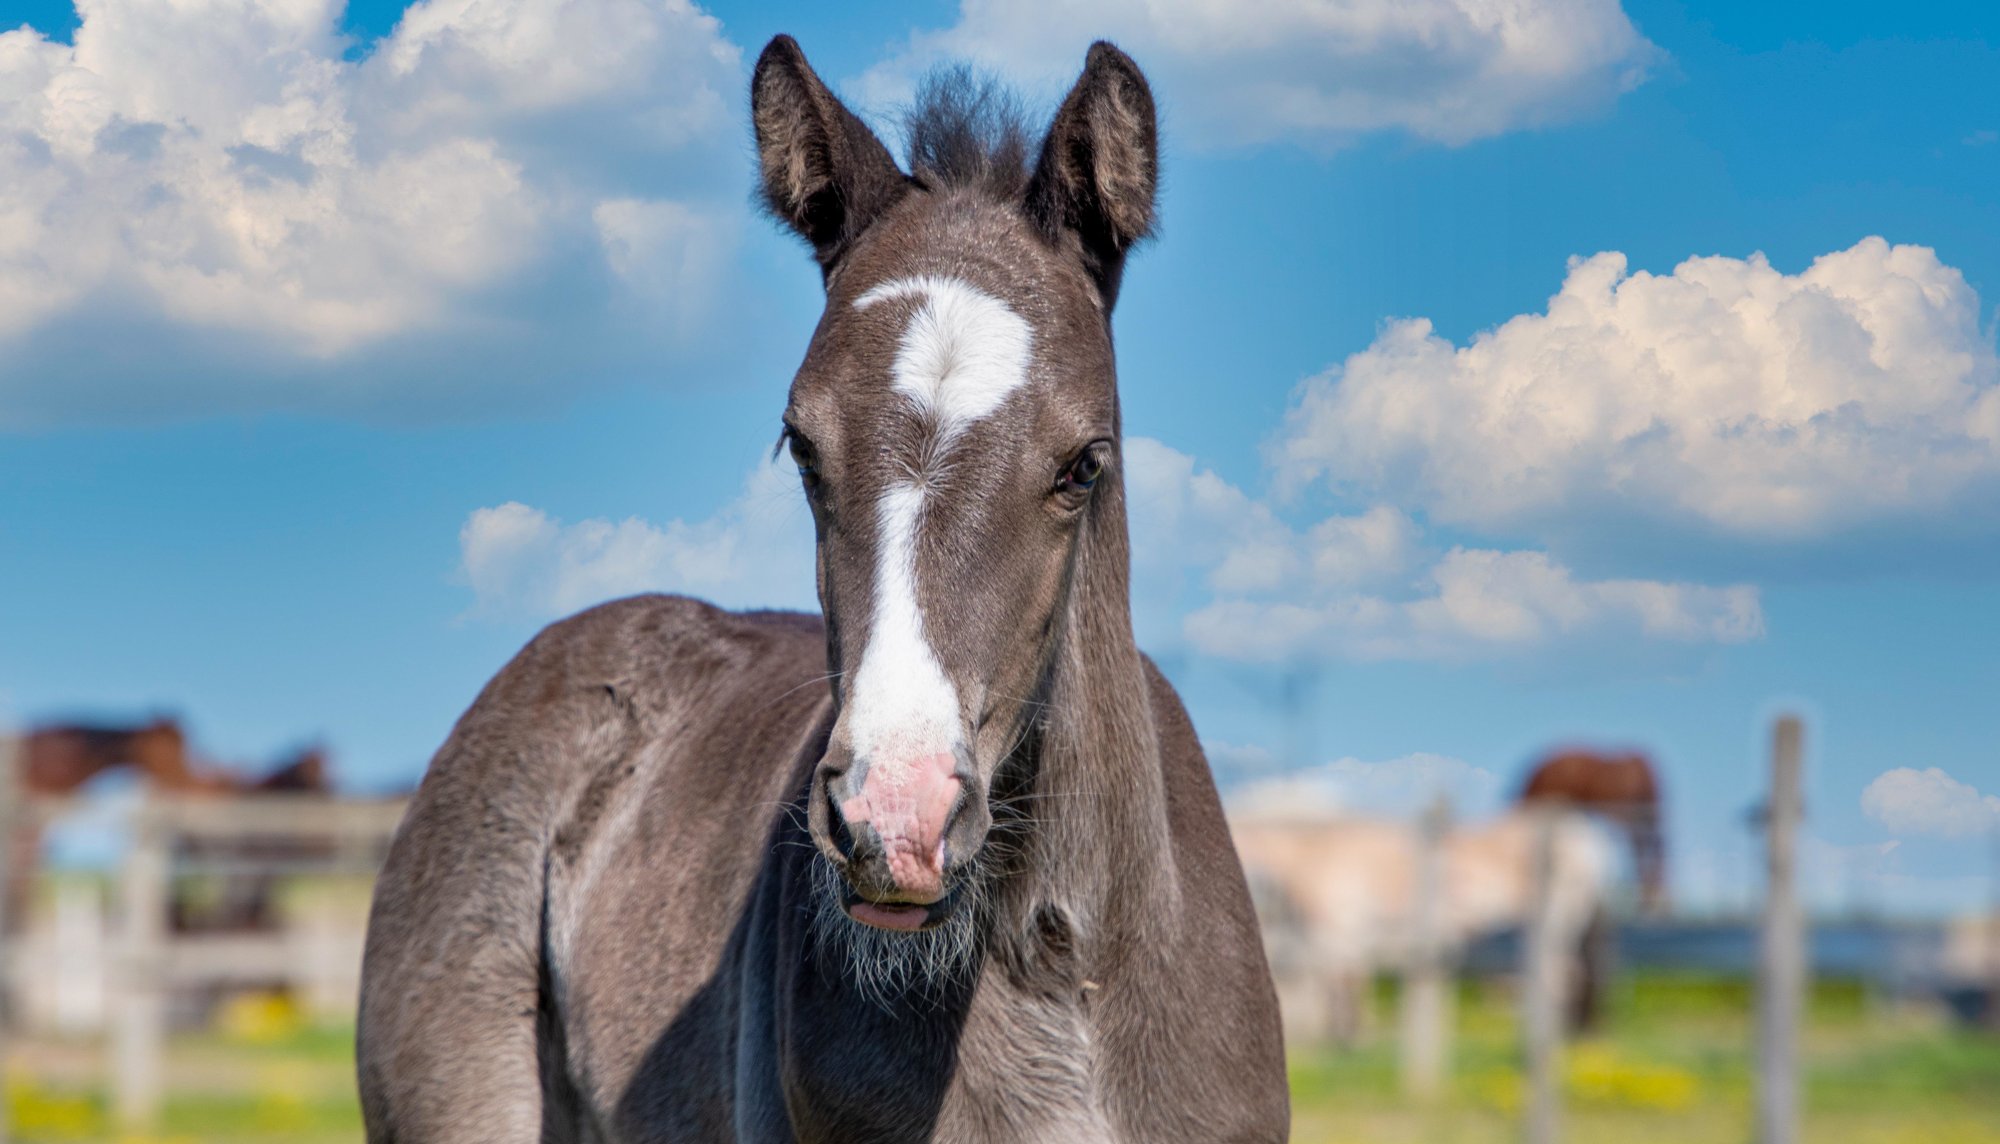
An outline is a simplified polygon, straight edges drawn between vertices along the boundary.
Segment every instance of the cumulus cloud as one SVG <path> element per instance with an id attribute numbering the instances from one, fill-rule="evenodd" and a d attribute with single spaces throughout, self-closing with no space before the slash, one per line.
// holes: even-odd
<path id="1" fill-rule="evenodd" d="M 1392 507 L 1378 505 L 1356 515 L 1333 515 L 1302 529 L 1285 524 L 1271 508 L 1159 442 L 1137 437 L 1124 445 L 1132 505 L 1133 548 L 1140 579 L 1191 571 L 1200 577 L 1208 600 L 1183 618 L 1182 634 L 1197 650 L 1230 659 L 1269 662 L 1303 658 L 1458 661 L 1500 658 L 1583 641 L 1646 640 L 1678 644 L 1741 643 L 1763 635 L 1760 595 L 1753 586 L 1580 577 L 1544 552 L 1453 547 L 1438 552 L 1413 520 Z"/>
<path id="2" fill-rule="evenodd" d="M 1207 584 L 1220 592 L 1273 591 L 1306 582 L 1337 588 L 1368 588 L 1395 581 L 1406 573 L 1419 555 L 1419 529 L 1405 514 L 1383 505 L 1356 516 L 1326 518 L 1303 535 L 1281 521 L 1271 506 L 1246 494 L 1211 471 L 1198 468 L 1194 458 L 1151 438 L 1133 437 L 1123 442 L 1134 558 L 1142 566 L 1167 570 L 1180 565 L 1204 569 Z"/>
<path id="3" fill-rule="evenodd" d="M 1742 643 L 1763 634 L 1759 593 L 1751 586 L 1716 587 L 1645 580 L 1581 580 L 1542 552 L 1453 549 L 1422 575 L 1412 597 L 1338 596 L 1320 601 L 1220 599 L 1186 617 L 1185 629 L 1192 643 L 1206 652 L 1232 659 L 1262 661 L 1328 656 L 1367 660 L 1477 660 L 1529 653 L 1561 641 L 1651 639 L 1680 643 Z"/>
<path id="4" fill-rule="evenodd" d="M 1935 767 L 1922 770 L 1902 766 L 1881 774 L 1865 788 L 1860 799 L 1863 812 L 1893 833 L 1904 835 L 1930 835 L 1951 838 L 1964 837 L 2000 829 L 2000 796 L 1987 794 Z"/>
<path id="5" fill-rule="evenodd" d="M 1349 757 L 1241 784 L 1226 795 L 1231 814 L 1250 816 L 1326 815 L 1333 812 L 1412 817 L 1440 794 L 1448 799 L 1456 816 L 1482 818 L 1499 808 L 1501 781 L 1494 772 L 1453 757 L 1419 752 L 1386 761 L 1367 761 Z"/>
<path id="6" fill-rule="evenodd" d="M 314 391 L 486 385 L 512 361 L 538 369 L 560 358 L 559 342 L 604 332 L 578 323 L 629 288 L 642 296 L 669 329 L 700 303 L 740 214 L 737 192 L 704 173 L 734 140 L 730 112 L 742 64 L 715 20 L 683 0 L 420 0 L 365 60 L 347 59 L 338 0 L 81 0 L 73 47 L 24 28 L 0 35 L 0 422 L 93 415 L 91 404 L 311 405 Z M 633 322 L 616 335 L 629 345 L 654 336 Z M 196 384 L 160 385 L 176 369 Z"/>
<path id="7" fill-rule="evenodd" d="M 617 522 L 596 517 L 569 525 L 525 504 L 512 502 L 473 511 L 460 530 L 461 575 L 475 595 L 474 614 L 494 618 L 548 620 L 614 598 L 652 590 L 692 594 L 725 606 L 816 609 L 813 575 L 813 527 L 795 475 L 787 463 L 758 466 L 735 498 L 710 517 L 694 521 L 674 519 L 661 526 L 634 517 Z"/>
<path id="8" fill-rule="evenodd" d="M 1281 481 L 1296 485 L 1322 478 L 1450 524 L 1511 531 L 1610 514 L 1759 542 L 1810 540 L 1915 514 L 1942 514 L 2000 478 L 2000 364 L 1975 291 L 1930 249 L 1869 238 L 1786 275 L 1761 256 L 1690 258 L 1665 276 L 1631 271 L 1618 252 L 1574 260 L 1545 313 L 1520 315 L 1460 346 L 1439 337 L 1422 318 L 1390 322 L 1368 348 L 1305 384 L 1275 447 Z"/>
<path id="9" fill-rule="evenodd" d="M 1051 0 L 961 0 L 957 23 L 943 30 L 917 31 L 898 54 L 869 71 L 857 85 L 862 100 L 880 106 L 906 99 L 917 75 L 942 59 L 968 59 L 1053 92 L 1073 78 L 1085 46 L 1096 38 L 1112 38 L 1142 63 L 1169 102 L 1170 121 L 1212 146 L 1291 138 L 1322 147 L 1379 129 L 1400 129 L 1426 139 L 1455 144 L 1528 125 L 1563 119 L 1605 104 L 1640 81 L 1658 52 L 1634 27 L 1616 0 L 1528 0 L 1500 5 L 1478 0 L 1272 0 L 1229 4 L 1206 0 L 1119 0 L 1086 6 Z"/>

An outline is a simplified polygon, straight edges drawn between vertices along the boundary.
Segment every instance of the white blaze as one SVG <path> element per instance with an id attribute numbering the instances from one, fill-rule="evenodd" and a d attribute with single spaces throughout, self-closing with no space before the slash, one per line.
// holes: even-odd
<path id="1" fill-rule="evenodd" d="M 926 490 L 915 481 L 899 480 L 888 485 L 877 505 L 878 542 L 873 614 L 868 636 L 852 687 L 849 731 L 854 752 L 895 773 L 958 742 L 960 702 L 928 639 L 917 586 L 917 557 Z M 888 299 L 919 298 L 901 338 L 892 371 L 892 385 L 928 423 L 935 441 L 930 454 L 937 458 L 968 428 L 993 412 L 1027 380 L 1033 340 L 1029 324 L 1002 301 L 959 279 L 920 275 L 892 280 L 866 291 L 853 304 L 860 311 Z"/>
<path id="2" fill-rule="evenodd" d="M 1027 322 L 1004 302 L 959 279 L 929 275 L 895 279 L 872 288 L 856 299 L 855 308 L 863 311 L 884 300 L 912 297 L 922 298 L 903 334 L 892 372 L 893 388 L 905 395 L 934 423 L 940 452 L 973 423 L 995 411 L 1007 397 L 1026 382 L 1032 351 L 1032 332 Z"/>
<path id="3" fill-rule="evenodd" d="M 878 550 L 872 623 L 853 685 L 850 731 L 854 751 L 873 760 L 870 765 L 893 767 L 948 747 L 956 738 L 959 710 L 956 692 L 944 674 L 927 637 L 916 588 L 916 544 L 922 509 L 923 492 L 911 483 L 897 481 L 878 502 Z"/>

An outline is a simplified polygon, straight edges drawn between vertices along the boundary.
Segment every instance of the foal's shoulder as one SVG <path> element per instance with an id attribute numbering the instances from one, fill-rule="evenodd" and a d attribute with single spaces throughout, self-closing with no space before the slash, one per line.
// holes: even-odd
<path id="1" fill-rule="evenodd" d="M 600 690 L 641 709 L 671 702 L 691 688 L 707 690 L 742 676 L 765 677 L 824 671 L 824 630 L 819 616 L 779 611 L 732 612 L 694 598 L 667 594 L 646 594 L 607 602 L 551 624 L 531 641 L 501 675 L 519 672 L 539 678 L 534 691 L 554 699 Z"/>
<path id="2" fill-rule="evenodd" d="M 693 712 L 723 706 L 703 699 L 727 692 L 793 688 L 824 673 L 824 633 L 818 616 L 781 612 L 730 612 L 685 596 L 649 594 L 608 602 L 547 625 L 492 678 L 459 720 L 428 768 L 424 786 L 438 792 L 467 789 L 511 790 L 538 806 L 557 798 L 570 782 L 581 781 L 634 745 L 684 722 Z"/>
<path id="3" fill-rule="evenodd" d="M 606 602 L 550 624 L 529 645 L 547 644 L 598 659 L 634 661 L 715 651 L 753 656 L 822 644 L 824 637 L 823 623 L 818 615 L 778 610 L 729 611 L 695 598 L 673 594 L 649 593 Z"/>
<path id="4" fill-rule="evenodd" d="M 632 675 L 632 682 L 663 682 L 691 674 L 711 679 L 716 671 L 764 670 L 803 655 L 814 663 L 824 658 L 824 628 L 819 616 L 787 611 L 728 611 L 701 600 L 672 594 L 646 594 L 608 602 L 551 625 L 538 637 L 586 660 L 599 671 Z"/>
<path id="5" fill-rule="evenodd" d="M 488 684 L 461 722 L 496 722 L 546 729 L 577 721 L 591 722 L 642 713 L 694 688 L 707 688 L 745 674 L 778 677 L 824 671 L 824 629 L 818 616 L 778 611 L 731 612 L 687 596 L 648 594 L 610 601 L 545 626 Z"/>

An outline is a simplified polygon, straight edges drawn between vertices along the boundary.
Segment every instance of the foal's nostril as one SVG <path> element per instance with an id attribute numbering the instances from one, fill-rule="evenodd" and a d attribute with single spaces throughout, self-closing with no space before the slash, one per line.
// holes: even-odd
<path id="1" fill-rule="evenodd" d="M 965 850 L 963 843 L 954 835 L 966 813 L 967 798 L 962 795 L 948 813 L 939 832 L 940 869 L 949 869 L 962 857 Z"/>
<path id="2" fill-rule="evenodd" d="M 833 789 L 834 784 L 830 781 L 824 785 L 826 819 L 829 838 L 838 854 L 845 860 L 852 861 L 856 842 L 843 816 Z"/>

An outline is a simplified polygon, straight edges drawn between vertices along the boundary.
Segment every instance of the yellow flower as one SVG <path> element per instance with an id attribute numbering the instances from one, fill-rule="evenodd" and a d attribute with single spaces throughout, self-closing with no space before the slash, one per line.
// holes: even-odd
<path id="1" fill-rule="evenodd" d="M 240 994 L 229 999 L 219 1008 L 215 1020 L 216 1028 L 229 1040 L 254 1044 L 268 1044 L 284 1040 L 297 1034 L 305 1025 L 304 1017 L 298 1005 L 286 994 L 274 992 Z"/>
<path id="2" fill-rule="evenodd" d="M 1607 1044 L 1589 1043 L 1576 1046 L 1569 1052 L 1564 1076 L 1569 1095 L 1581 1104 L 1677 1112 L 1693 1106 L 1699 1094 L 1699 1080 L 1689 1071 L 1667 1065 L 1656 1065 L 1625 1058 Z"/>

